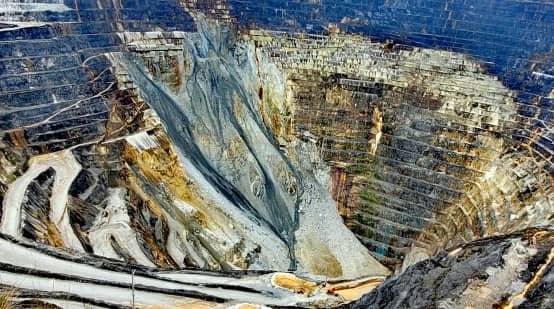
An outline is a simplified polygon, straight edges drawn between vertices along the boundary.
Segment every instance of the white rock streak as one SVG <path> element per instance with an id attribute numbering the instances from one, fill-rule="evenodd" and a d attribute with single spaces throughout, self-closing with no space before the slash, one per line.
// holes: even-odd
<path id="1" fill-rule="evenodd" d="M 110 303 L 114 303 L 120 305 L 130 305 L 132 297 L 132 293 L 131 289 L 111 286 L 104 286 L 99 284 L 83 283 L 76 281 L 72 281 L 38 277 L 30 275 L 12 273 L 0 271 L 0 275 L 2 283 L 22 289 L 37 290 L 51 292 L 62 292 L 76 294 L 86 298 L 100 300 L 108 299 Z M 158 306 L 162 308 L 170 308 L 197 302 L 193 299 L 179 296 L 167 295 L 160 293 L 136 290 L 134 294 L 135 300 L 135 304 L 139 304 L 142 306 Z"/>
<path id="2" fill-rule="evenodd" d="M 48 11 L 53 12 L 63 12 L 68 11 L 72 9 L 65 5 L 62 0 L 54 1 L 22 1 L 0 0 L 0 12 L 3 16 L 2 17 L 3 21 L 28 21 L 29 17 L 23 13 Z"/>
<path id="3" fill-rule="evenodd" d="M 62 12 L 72 10 L 72 9 L 63 4 L 63 1 L 59 1 L 58 3 L 50 3 L 46 2 L 42 3 L 23 3 L 20 1 L 4 1 L 0 1 L 0 12 L 18 15 L 14 13 L 29 12 L 51 11 L 54 12 Z M 15 16 L 8 15 L 6 18 L 9 20 L 11 17 L 15 18 Z"/>
<path id="4" fill-rule="evenodd" d="M 93 252 L 98 255 L 116 259 L 123 260 L 116 252 L 112 246 L 111 241 L 112 236 L 116 240 L 118 245 L 128 252 L 138 263 L 146 266 L 155 267 L 142 250 L 137 240 L 136 232 L 129 226 L 130 218 L 127 212 L 124 189 L 120 188 L 112 188 L 108 190 L 108 200 L 106 209 L 99 214 L 94 223 L 93 227 L 89 232 L 89 239 L 93 248 Z"/>
<path id="5" fill-rule="evenodd" d="M 56 171 L 55 179 L 50 200 L 50 219 L 58 229 L 66 247 L 82 252 L 85 252 L 70 224 L 67 209 L 68 191 L 73 181 L 77 176 L 81 170 L 81 166 L 76 160 L 70 150 L 66 150 L 60 152 L 37 156 L 30 159 L 29 164 L 30 166 L 27 172 L 10 184 L 3 202 L 3 214 L 0 229 L 1 232 L 21 239 L 22 214 L 21 213 L 22 204 L 28 185 L 41 173 L 51 167 Z"/>
<path id="6" fill-rule="evenodd" d="M 145 131 L 141 131 L 141 132 L 134 134 L 130 135 L 125 138 L 127 142 L 133 146 L 141 153 L 146 150 L 153 148 L 155 148 L 160 147 L 160 146 L 156 137 L 150 135 L 146 132 Z"/>
<path id="7" fill-rule="evenodd" d="M 246 277 L 241 279 L 216 275 L 208 273 L 195 272 L 188 275 L 181 273 L 166 273 L 165 277 L 184 282 L 169 281 L 152 273 L 152 276 L 143 276 L 138 274 L 134 276 L 134 283 L 147 289 L 135 291 L 135 307 L 152 306 L 156 305 L 162 308 L 174 308 L 180 305 L 198 301 L 187 297 L 170 295 L 170 291 L 190 291 L 241 302 L 250 302 L 271 305 L 288 305 L 309 300 L 305 296 L 268 286 L 268 275 Z M 50 256 L 36 249 L 22 246 L 6 239 L 0 238 L 0 262 L 33 270 L 38 270 L 63 275 L 108 282 L 114 284 L 121 284 L 130 285 L 132 281 L 131 274 L 106 269 L 102 269 L 86 264 Z M 0 283 L 8 285 L 37 291 L 60 292 L 75 294 L 83 297 L 129 306 L 132 298 L 130 288 L 118 287 L 101 283 L 83 283 L 79 280 L 63 279 L 55 279 L 48 276 L 41 276 L 30 274 L 13 273 L 0 270 Z M 262 290 L 270 289 L 272 293 L 259 293 L 230 288 L 237 285 L 258 288 Z M 229 288 L 203 286 L 203 284 L 218 282 L 224 286 L 229 284 Z M 147 291 L 149 289 L 164 289 L 168 293 Z M 328 295 L 313 296 L 319 299 L 326 299 L 333 298 Z"/>
<path id="8" fill-rule="evenodd" d="M 21 237 L 21 231 L 20 227 L 21 223 L 21 205 L 23 201 L 26 189 L 32 180 L 36 178 L 41 173 L 45 171 L 48 167 L 46 166 L 41 166 L 31 163 L 29 170 L 23 175 L 10 184 L 3 201 L 3 209 L 2 220 L 0 224 L 0 231 L 5 234 L 19 238 Z"/>
<path id="9" fill-rule="evenodd" d="M 167 242 L 167 249 L 169 254 L 174 261 L 181 267 L 185 267 L 187 266 L 184 261 L 187 254 L 195 263 L 201 267 L 205 267 L 206 266 L 204 261 L 198 254 L 193 247 L 187 240 L 187 232 L 184 226 L 180 223 L 169 216 L 165 215 L 168 221 L 169 230 L 169 234 Z"/>
<path id="10" fill-rule="evenodd" d="M 48 160 L 44 162 L 54 168 L 56 172 L 56 176 L 50 200 L 50 218 L 54 223 L 60 232 L 63 241 L 65 246 L 79 251 L 84 252 L 84 250 L 80 242 L 76 236 L 70 224 L 67 208 L 68 193 L 71 185 L 81 170 L 81 166 L 76 160 L 70 150 L 61 152 L 59 156 L 55 156 L 52 160 Z"/>

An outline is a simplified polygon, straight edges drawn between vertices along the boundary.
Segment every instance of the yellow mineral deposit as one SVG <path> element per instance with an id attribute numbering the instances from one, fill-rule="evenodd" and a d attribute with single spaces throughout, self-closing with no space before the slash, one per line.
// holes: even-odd
<path id="1" fill-rule="evenodd" d="M 384 281 L 385 277 L 374 277 L 357 280 L 336 283 L 328 282 L 315 283 L 298 277 L 293 274 L 287 273 L 276 273 L 272 278 L 272 285 L 292 291 L 298 294 L 302 294 L 306 296 L 312 296 L 316 294 L 329 294 L 339 296 L 346 301 L 354 301 L 360 298 L 364 295 L 370 292 Z"/>
<path id="2" fill-rule="evenodd" d="M 275 286 L 295 292 L 295 293 L 309 295 L 314 293 L 318 288 L 318 284 L 299 278 L 293 274 L 287 273 L 277 273 L 272 277 L 271 282 Z"/>
<path id="3" fill-rule="evenodd" d="M 385 280 L 382 276 L 377 278 L 372 278 L 364 280 L 344 283 L 336 284 L 330 284 L 326 287 L 328 293 L 340 296 L 346 301 L 354 301 L 360 299 L 364 295 L 370 292 L 378 286 Z"/>

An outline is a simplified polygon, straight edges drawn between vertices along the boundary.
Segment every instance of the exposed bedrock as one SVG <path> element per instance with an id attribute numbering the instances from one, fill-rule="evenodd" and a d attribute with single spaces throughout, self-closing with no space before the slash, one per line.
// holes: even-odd
<path id="1" fill-rule="evenodd" d="M 224 7 L 213 10 L 195 1 L 133 1 L 113 2 L 67 1 L 14 3 L 10 2 L 1 10 L 2 20 L 12 22 L 1 30 L 0 91 L 0 124 L 3 140 L 10 145 L 2 148 L 2 184 L 3 210 L 2 231 L 11 235 L 38 238 L 43 236 L 44 228 L 50 228 L 47 242 L 53 245 L 149 266 L 212 269 L 260 268 L 287 270 L 292 264 L 287 244 L 276 235 L 286 235 L 267 226 L 259 227 L 259 220 L 244 213 L 213 187 L 189 161 L 179 159 L 156 116 L 150 117 L 145 102 L 119 84 L 104 53 L 125 49 L 123 30 L 134 31 L 167 30 L 192 31 L 196 29 L 193 17 L 185 11 L 209 10 L 208 15 L 222 19 L 229 18 Z M 56 172 L 53 185 L 43 181 L 41 173 L 51 168 Z M 283 230 L 290 235 L 293 220 L 288 220 Z M 27 231 L 33 225 L 34 233 L 22 235 L 23 225 Z M 35 155 L 31 161 L 23 163 L 28 153 Z M 63 158 L 74 158 L 80 162 L 76 165 Z M 293 208 L 282 219 L 293 218 Z M 44 187 L 41 193 L 35 190 L 37 186 Z M 30 215 L 23 219 L 31 205 Z M 62 220 L 56 217 L 63 210 Z"/>
<path id="2" fill-rule="evenodd" d="M 78 241 L 70 224 L 67 208 L 68 192 L 72 182 L 80 171 L 81 167 L 69 150 L 64 152 L 33 157 L 29 162 L 29 169 L 20 177 L 10 184 L 5 194 L 0 231 L 11 236 L 18 237 L 22 236 L 22 229 L 23 225 L 22 218 L 29 217 L 30 222 L 25 223 L 31 225 L 41 223 L 47 226 L 49 230 L 41 237 L 52 238 L 49 243 L 79 251 L 83 251 L 82 244 Z M 44 190 L 36 189 L 36 185 L 43 186 Z M 26 225 L 27 234 L 31 234 Z M 34 219 L 40 222 L 33 223 Z M 49 180 L 43 178 L 54 178 Z M 29 187 L 32 182 L 33 186 Z"/>
<path id="3" fill-rule="evenodd" d="M 101 257 L 138 268 L 194 268 L 199 270 L 296 270 L 300 274 L 319 279 L 349 279 L 388 274 L 382 264 L 425 279 L 434 272 L 436 257 L 418 265 L 428 265 L 416 274 L 409 266 L 449 247 L 534 226 L 554 225 L 553 53 L 551 49 L 552 3 L 506 0 L 506 8 L 526 8 L 516 23 L 509 9 L 497 8 L 496 1 L 228 1 L 223 0 L 99 0 L 0 1 L 0 197 L 2 198 L 0 233 L 58 248 L 72 254 Z M 499 260 L 515 260 L 524 273 L 523 266 L 552 242 L 525 243 L 513 237 L 485 241 L 447 256 L 445 271 L 469 270 L 461 280 L 474 280 L 473 273 L 486 285 L 495 280 L 494 297 L 485 293 L 482 302 L 507 304 L 521 302 L 517 294 L 509 294 L 521 286 L 502 286 L 523 273 L 493 276 L 487 283 L 484 274 L 458 263 L 479 261 L 494 268 Z M 448 306 L 481 305 L 467 301 L 475 289 L 438 290 Z M 148 305 L 161 298 L 165 305 L 180 293 L 148 289 L 140 298 Z M 531 287 L 524 293 L 541 297 L 529 300 L 528 307 L 539 306 L 552 283 Z M 321 287 L 283 275 L 280 280 L 303 293 Z M 48 291 L 50 279 L 33 272 L 22 281 L 25 290 L 35 282 Z M 4 283 L 18 283 L 19 269 L 14 261 L 0 267 L 8 275 Z M 261 25 L 290 32 L 237 29 L 235 26 L 255 24 L 252 14 L 259 14 Z M 339 30 L 358 29 L 384 40 L 381 43 L 361 35 L 339 34 Z M 425 23 L 406 24 L 388 16 L 407 13 L 406 20 L 425 18 Z M 505 24 L 493 26 L 474 7 L 490 15 L 492 7 L 500 12 L 491 19 Z M 326 35 L 294 34 L 299 27 L 309 32 L 326 27 Z M 438 17 L 423 18 L 418 12 L 441 12 Z M 376 10 L 369 16 L 348 8 Z M 470 247 L 486 246 L 474 256 Z M 368 291 L 379 282 L 363 282 Z M 110 300 L 118 305 L 128 305 L 127 300 Z M 100 282 L 107 296 L 115 293 Z M 388 41 L 389 36 L 413 47 Z M 490 40 L 483 33 L 501 33 Z M 311 14 L 313 23 L 299 17 Z"/>
<path id="4" fill-rule="evenodd" d="M 483 237 L 517 230 L 526 227 L 553 224 L 554 197 L 551 156 L 542 155 L 533 144 L 522 144 L 514 138 L 514 132 L 528 129 L 529 122 L 517 112 L 519 105 L 514 92 L 504 86 L 496 77 L 488 75 L 480 63 L 462 54 L 397 45 L 375 43 L 363 37 L 347 35 L 322 36 L 292 35 L 285 36 L 278 32 L 252 31 L 243 37 L 243 49 L 254 49 L 260 78 L 259 91 L 262 101 L 260 108 L 264 122 L 283 146 L 296 139 L 310 141 L 331 167 L 331 192 L 346 223 L 364 244 L 384 262 L 391 265 L 400 262 L 406 255 L 424 257 L 439 249 Z M 548 127 L 540 136 L 546 136 L 552 127 Z"/>
<path id="5" fill-rule="evenodd" d="M 183 159 L 190 161 L 226 199 L 233 202 L 255 222 L 270 229 L 289 248 L 290 266 L 294 269 L 297 265 L 308 272 L 333 277 L 354 277 L 370 273 L 377 274 L 385 271 L 343 226 L 325 182 L 318 181 L 313 173 L 310 158 L 300 154 L 293 155 L 293 160 L 279 149 L 277 141 L 270 130 L 265 126 L 260 111 L 261 102 L 256 57 L 252 49 L 233 52 L 233 34 L 225 27 L 215 27 L 200 19 L 199 34 L 186 34 L 180 38 L 160 33 L 149 38 L 131 33 L 124 34 L 129 46 L 136 54 L 112 54 L 111 59 L 121 80 L 129 81 L 139 94 L 157 113 Z"/>
<path id="6" fill-rule="evenodd" d="M 355 287 L 348 286 L 341 282 L 327 284 L 323 281 L 310 282 L 299 278 L 289 273 L 273 273 L 265 271 L 217 272 L 192 270 L 170 271 L 161 271 L 139 266 L 132 266 L 125 262 L 120 262 L 87 255 L 80 256 L 70 255 L 63 251 L 31 242 L 13 240 L 0 234 L 0 244 L 4 250 L 0 251 L 0 284 L 18 288 L 13 295 L 14 301 L 33 299 L 71 309 L 75 301 L 80 307 L 94 305 L 98 308 L 128 308 L 133 306 L 149 308 L 230 308 L 241 303 L 254 303 L 256 309 L 263 305 L 276 306 L 331 306 L 340 304 L 344 299 L 340 296 L 340 292 L 355 291 Z M 382 282 L 383 277 L 365 278 L 371 282 Z"/>
<path id="7" fill-rule="evenodd" d="M 43 192 L 41 208 L 52 212 L 64 209 L 62 221 L 42 215 L 40 225 L 62 228 L 68 233 L 51 233 L 48 244 L 148 266 L 228 270 L 240 268 L 293 270 L 336 278 L 355 278 L 388 273 L 343 225 L 328 190 L 328 170 L 312 146 L 296 141 L 287 154 L 280 150 L 272 132 L 265 126 L 260 112 L 263 95 L 259 93 L 256 57 L 252 49 L 246 51 L 242 60 L 235 59 L 233 33 L 227 25 L 209 24 L 197 15 L 201 31 L 196 34 L 184 32 L 123 32 L 113 37 L 106 49 L 92 51 L 83 56 L 78 43 L 57 60 L 27 45 L 25 53 L 16 47 L 7 48 L 10 58 L 31 57 L 31 62 L 25 60 L 26 72 L 35 69 L 53 71 L 57 65 L 74 65 L 77 72 L 52 79 L 44 88 L 34 89 L 43 82 L 34 79 L 39 73 L 21 83 L 12 83 L 11 74 L 5 80 L 11 86 L 4 91 L 6 143 L 44 155 L 35 156 L 28 164 L 28 169 L 17 171 L 23 175 L 7 185 L 2 226 L 4 232 L 19 237 L 22 229 L 19 223 L 24 192 L 45 169 L 54 168 L 57 177 L 51 192 Z M 50 44 L 54 52 L 60 44 L 73 44 L 66 27 L 52 29 L 48 25 L 39 44 Z M 7 63 L 7 67 L 16 75 L 21 67 Z M 128 53 L 98 54 L 128 48 Z M 312 160 L 318 161 L 321 166 L 313 172 Z M 65 160 L 76 159 L 77 165 Z M 58 165 L 66 162 L 66 170 Z"/>
<path id="8" fill-rule="evenodd" d="M 550 230 L 527 230 L 506 236 L 487 238 L 441 252 L 430 259 L 413 265 L 400 275 L 390 278 L 372 292 L 353 304 L 350 308 L 516 308 L 551 308 L 554 304 L 554 299 L 552 294 L 554 258 L 554 232 Z"/>

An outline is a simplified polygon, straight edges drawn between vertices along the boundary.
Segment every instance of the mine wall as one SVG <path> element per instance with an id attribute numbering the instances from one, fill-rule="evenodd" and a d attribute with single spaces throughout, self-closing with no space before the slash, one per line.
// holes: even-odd
<path id="1" fill-rule="evenodd" d="M 197 31 L 195 11 L 220 22 L 230 22 L 238 28 L 253 27 L 287 32 L 250 32 L 240 44 L 254 45 L 260 71 L 275 64 L 262 79 L 258 91 L 262 120 L 279 144 L 286 145 L 294 138 L 305 139 L 305 132 L 314 137 L 325 162 L 330 165 L 331 193 L 346 224 L 377 258 L 388 265 L 397 265 L 411 252 L 424 250 L 427 255 L 447 246 L 528 226 L 551 224 L 552 194 L 552 99 L 548 65 L 551 61 L 547 32 L 552 5 L 532 3 L 518 16 L 512 16 L 521 3 L 514 2 L 502 10 L 484 2 L 461 4 L 435 1 L 427 3 L 416 12 L 408 11 L 400 4 L 381 3 L 286 3 L 282 9 L 268 2 L 231 1 L 227 2 L 165 1 L 155 4 L 149 1 L 100 2 L 69 1 L 53 6 L 51 11 L 31 10 L 32 4 L 20 4 L 19 13 L 1 13 L 12 21 L 41 23 L 31 27 L 3 28 L 2 37 L 2 127 L 5 143 L 21 148 L 20 161 L 32 154 L 44 154 L 136 130 L 131 126 L 121 124 L 140 116 L 145 102 L 121 86 L 105 53 L 124 51 L 140 52 L 140 45 L 128 45 L 133 33 L 149 31 Z M 529 14 L 543 15 L 527 27 L 518 27 Z M 179 87 L 179 73 L 165 73 L 174 87 Z M 369 37 L 331 34 L 341 32 L 362 32 Z M 326 33 L 332 36 L 286 34 L 288 33 Z M 151 68 L 163 71 L 161 66 L 169 63 L 150 63 Z M 424 24 L 428 14 L 434 14 L 433 25 Z M 271 74 L 284 75 L 283 80 L 271 81 Z M 402 30 L 392 21 L 403 17 Z M 170 62 L 178 58 L 167 53 Z M 175 38 L 176 50 L 182 42 Z M 272 88 L 282 92 L 272 96 Z M 335 16 L 340 6 L 342 16 Z"/>

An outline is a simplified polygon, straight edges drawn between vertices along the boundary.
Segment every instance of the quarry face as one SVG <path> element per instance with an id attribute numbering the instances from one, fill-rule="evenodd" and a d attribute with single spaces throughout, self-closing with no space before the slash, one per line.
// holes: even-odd
<path id="1" fill-rule="evenodd" d="M 0 1 L 0 300 L 6 299 L 7 308 L 260 308 L 272 307 L 413 308 L 554 308 L 554 163 L 554 4 L 550 1 L 403 1 L 89 0 Z"/>

